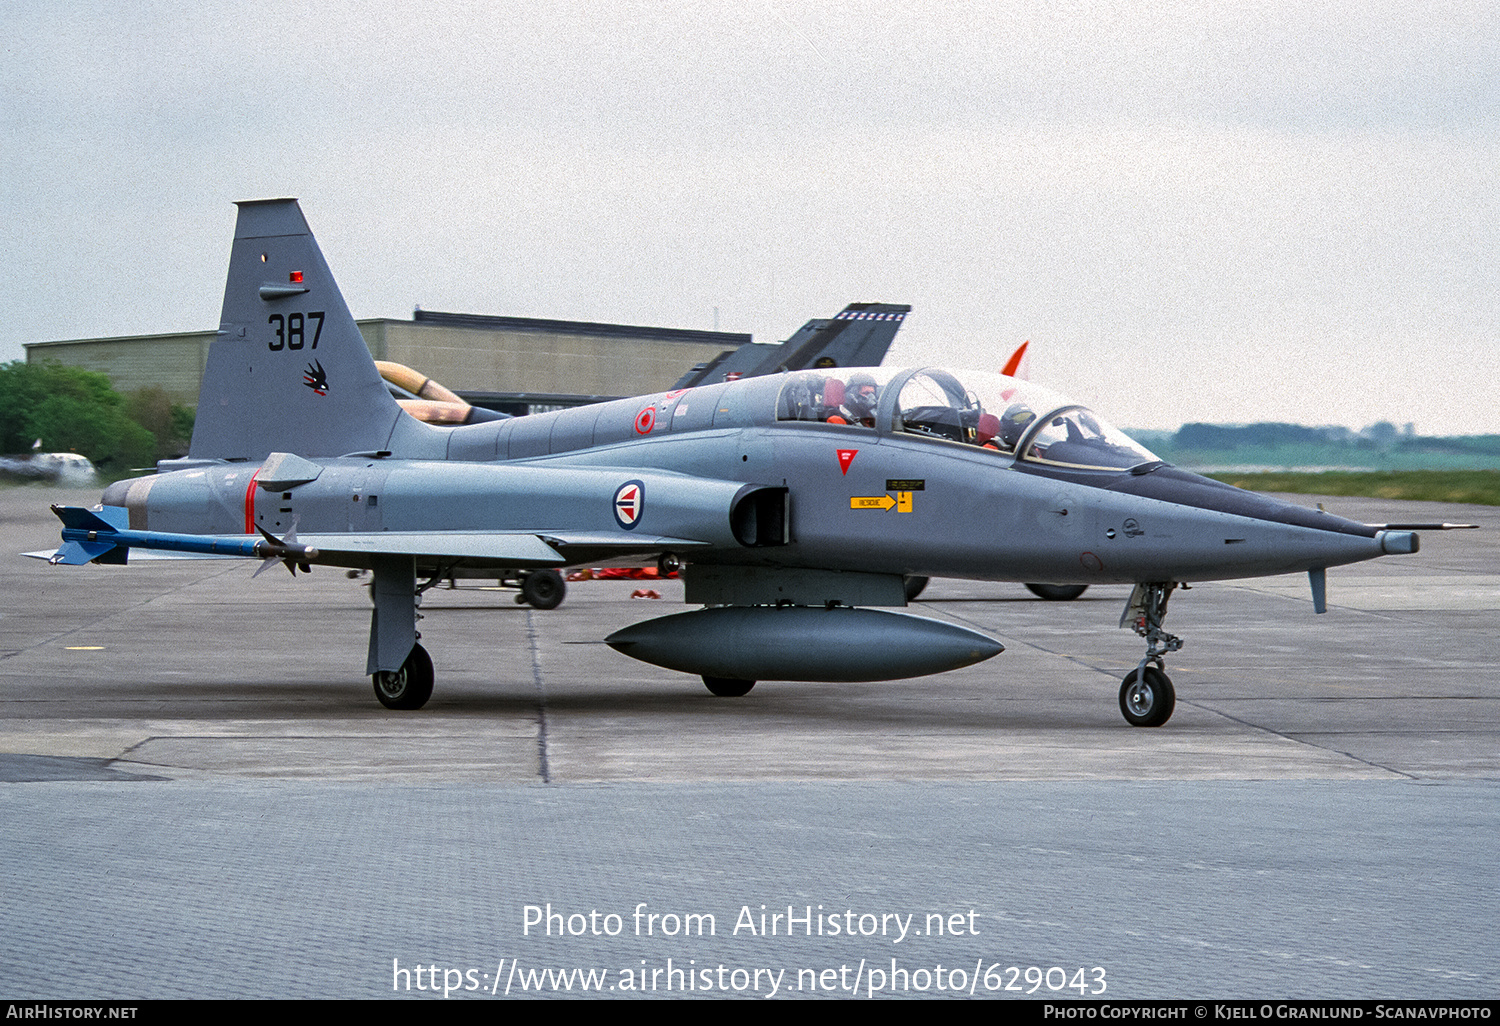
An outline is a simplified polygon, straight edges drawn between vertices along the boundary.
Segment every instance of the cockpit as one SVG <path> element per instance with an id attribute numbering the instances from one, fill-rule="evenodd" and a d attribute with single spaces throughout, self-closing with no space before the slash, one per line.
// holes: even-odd
<path id="1" fill-rule="evenodd" d="M 830 369 L 789 373 L 778 397 L 777 419 L 781 421 L 803 421 L 862 428 L 883 433 L 914 435 L 1012 457 L 1023 462 L 1077 469 L 1122 470 L 1162 461 L 1086 407 L 1030 383 L 987 372 L 882 368 Z"/>

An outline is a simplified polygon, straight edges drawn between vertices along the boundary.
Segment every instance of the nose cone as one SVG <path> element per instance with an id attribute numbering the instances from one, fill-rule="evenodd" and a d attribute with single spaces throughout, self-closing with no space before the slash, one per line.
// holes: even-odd
<path id="1" fill-rule="evenodd" d="M 1108 485 L 1108 490 L 1171 506 L 1150 505 L 1139 518 L 1147 536 L 1137 539 L 1107 534 L 1114 561 L 1109 570 L 1131 574 L 1137 580 L 1206 580 L 1256 577 L 1323 569 L 1395 553 L 1416 551 L 1419 539 L 1411 531 L 1387 530 L 1241 489 L 1170 466 L 1161 466 L 1147 472 L 1121 475 Z"/>
<path id="2" fill-rule="evenodd" d="M 1374 539 L 1379 532 L 1378 528 L 1239 488 L 1171 466 L 1164 466 L 1143 474 L 1126 476 L 1111 489 L 1195 508 L 1210 510 L 1267 522 Z"/>

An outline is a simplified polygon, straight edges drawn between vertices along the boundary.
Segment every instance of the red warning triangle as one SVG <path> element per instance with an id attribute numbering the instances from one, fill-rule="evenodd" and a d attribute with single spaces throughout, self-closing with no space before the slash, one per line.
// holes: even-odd
<path id="1" fill-rule="evenodd" d="M 842 473 L 846 475 L 853 460 L 857 454 L 858 450 L 848 449 L 839 449 L 837 454 Z"/>

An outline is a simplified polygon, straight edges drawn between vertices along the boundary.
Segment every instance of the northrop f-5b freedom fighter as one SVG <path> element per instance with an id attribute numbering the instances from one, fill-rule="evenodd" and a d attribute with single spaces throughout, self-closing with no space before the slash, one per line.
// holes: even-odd
<path id="1" fill-rule="evenodd" d="M 324 565 L 373 571 L 373 607 L 366 668 L 379 701 L 392 709 L 419 709 L 432 693 L 435 671 L 415 629 L 419 593 L 459 569 L 559 568 L 625 559 L 681 570 L 690 611 L 637 623 L 604 639 L 622 654 L 701 677 L 716 696 L 744 696 L 757 680 L 872 681 L 932 674 L 989 659 L 1003 649 L 995 639 L 955 624 L 872 607 L 903 607 L 908 576 L 1064 584 L 1133 583 L 1124 619 L 1147 643 L 1143 658 L 1121 683 L 1120 707 L 1131 725 L 1159 726 L 1176 702 L 1163 659 L 1182 644 L 1161 625 L 1178 583 L 1307 572 L 1319 612 L 1329 567 L 1418 549 L 1417 525 L 1367 525 L 1240 490 L 1167 465 L 1087 408 L 1032 384 L 998 374 L 930 368 L 820 368 L 729 381 L 506 420 L 443 428 L 403 413 L 382 380 L 295 199 L 241 202 L 218 333 L 208 355 L 189 456 L 160 463 L 156 473 L 112 484 L 96 508 L 54 507 L 64 526 L 54 564 L 124 563 L 131 548 L 279 560 L 293 569 Z"/>

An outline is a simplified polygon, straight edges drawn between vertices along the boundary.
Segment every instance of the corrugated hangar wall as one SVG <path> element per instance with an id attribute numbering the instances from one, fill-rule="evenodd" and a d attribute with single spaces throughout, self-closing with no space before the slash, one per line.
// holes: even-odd
<path id="1" fill-rule="evenodd" d="M 457 391 L 464 393 L 537 393 L 575 395 L 631 395 L 670 388 L 689 368 L 751 340 L 748 334 L 417 312 L 416 320 L 368 319 L 357 323 L 374 357 L 405 364 Z M 27 362 L 54 361 L 107 374 L 121 393 L 160 385 L 174 401 L 194 406 L 214 331 L 201 332 L 33 343 L 26 346 Z"/>
<path id="2" fill-rule="evenodd" d="M 118 392 L 124 394 L 155 385 L 163 388 L 173 402 L 196 406 L 199 387 L 209 347 L 215 336 L 215 331 L 36 343 L 25 345 L 27 363 L 44 363 L 50 361 L 106 374 Z"/>
<path id="3" fill-rule="evenodd" d="M 750 335 L 591 323 L 439 313 L 418 310 L 413 321 L 383 320 L 381 349 L 366 330 L 372 352 L 384 351 L 383 359 L 406 364 L 460 392 L 516 392 L 582 395 L 631 395 L 670 388 L 689 368 L 749 341 Z"/>

